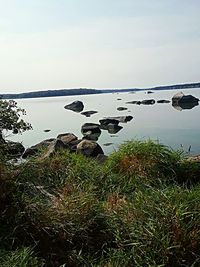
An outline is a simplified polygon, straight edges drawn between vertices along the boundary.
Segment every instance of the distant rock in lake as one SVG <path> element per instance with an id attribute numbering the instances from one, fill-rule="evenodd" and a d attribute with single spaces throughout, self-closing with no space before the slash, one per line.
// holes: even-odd
<path id="1" fill-rule="evenodd" d="M 141 103 L 141 101 L 135 100 L 133 101 L 129 101 L 125 103 L 128 104 L 135 104 L 140 105 Z"/>
<path id="2" fill-rule="evenodd" d="M 118 107 L 117 110 L 119 111 L 123 111 L 128 109 L 125 107 Z"/>
<path id="3" fill-rule="evenodd" d="M 81 101 L 75 101 L 65 106 L 64 108 L 67 109 L 71 110 L 75 112 L 81 112 L 84 108 L 83 102 Z"/>
<path id="4" fill-rule="evenodd" d="M 99 113 L 96 111 L 84 111 L 86 112 L 81 112 L 81 114 L 87 117 L 89 117 L 94 114 Z"/>
<path id="5" fill-rule="evenodd" d="M 157 103 L 170 103 L 170 100 L 158 100 Z"/>
<path id="6" fill-rule="evenodd" d="M 52 130 L 48 129 L 45 129 L 44 132 L 50 132 Z"/>
<path id="7" fill-rule="evenodd" d="M 155 100 L 153 99 L 146 99 L 148 100 L 143 100 L 142 99 L 141 104 L 146 105 L 151 105 L 155 104 Z"/>

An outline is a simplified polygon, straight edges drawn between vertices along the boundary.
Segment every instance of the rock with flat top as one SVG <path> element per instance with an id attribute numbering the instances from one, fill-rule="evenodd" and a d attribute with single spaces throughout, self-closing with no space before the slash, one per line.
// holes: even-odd
<path id="1" fill-rule="evenodd" d="M 77 140 L 78 138 L 78 137 L 71 133 L 66 133 L 62 134 L 59 134 L 57 137 L 57 139 L 61 140 L 65 145 L 70 145 L 71 142 L 72 144 L 72 142 Z"/>

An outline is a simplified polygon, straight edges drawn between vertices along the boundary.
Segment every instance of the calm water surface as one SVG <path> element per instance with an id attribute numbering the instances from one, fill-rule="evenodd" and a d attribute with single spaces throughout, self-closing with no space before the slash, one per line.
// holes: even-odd
<path id="1" fill-rule="evenodd" d="M 104 151 L 107 154 L 118 149 L 119 144 L 131 139 L 138 139 L 142 140 L 149 139 L 157 140 L 161 143 L 168 145 L 173 148 L 183 149 L 187 152 L 189 149 L 191 154 L 196 154 L 200 153 L 200 126 L 199 122 L 200 112 L 200 106 L 197 106 L 192 109 L 177 110 L 170 104 L 138 105 L 130 104 L 126 104 L 127 101 L 140 100 L 148 99 L 152 98 L 156 100 L 163 99 L 171 100 L 174 94 L 181 90 L 172 90 L 168 91 L 156 91 L 152 94 L 148 94 L 144 91 L 135 93 L 121 93 L 94 95 L 74 96 L 28 99 L 17 100 L 19 106 L 27 110 L 27 114 L 24 119 L 32 124 L 33 130 L 20 135 L 12 136 L 11 139 L 15 141 L 21 141 L 27 147 L 35 144 L 45 139 L 56 137 L 58 134 L 70 132 L 75 134 L 82 139 L 81 129 L 81 125 L 88 122 L 98 123 L 99 119 L 108 116 L 120 116 L 129 115 L 133 116 L 133 120 L 124 124 L 120 124 L 124 128 L 116 134 L 110 134 L 104 130 L 98 140 Z M 63 108 L 66 105 L 76 100 L 83 101 L 85 107 L 84 111 L 91 110 L 95 110 L 99 112 L 88 118 L 78 113 Z M 198 89 L 189 89 L 183 90 L 184 94 L 191 94 L 200 99 L 200 88 Z M 118 106 L 127 107 L 129 110 L 121 111 L 117 111 Z M 48 133 L 44 132 L 45 129 L 51 129 Z M 112 143 L 111 145 L 105 146 L 106 143 Z"/>

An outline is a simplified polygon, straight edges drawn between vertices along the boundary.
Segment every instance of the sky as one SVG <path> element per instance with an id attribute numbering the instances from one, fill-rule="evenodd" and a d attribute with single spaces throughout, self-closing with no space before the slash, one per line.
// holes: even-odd
<path id="1" fill-rule="evenodd" d="M 0 93 L 13 93 L 64 88 L 140 88 L 181 83 L 200 82 L 200 18 L 199 14 L 200 6 L 200 0 L 60 0 L 0 0 Z"/>

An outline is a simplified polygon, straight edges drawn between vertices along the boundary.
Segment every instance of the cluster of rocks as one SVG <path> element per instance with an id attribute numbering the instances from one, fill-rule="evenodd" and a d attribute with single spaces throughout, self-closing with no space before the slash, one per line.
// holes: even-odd
<path id="1" fill-rule="evenodd" d="M 55 138 L 48 139 L 28 148 L 20 154 L 21 153 L 17 154 L 21 156 L 25 159 L 29 157 L 34 156 L 40 155 L 43 158 L 45 158 L 53 156 L 55 152 L 56 152 L 61 149 L 66 149 L 72 153 L 79 153 L 86 156 L 91 157 L 98 157 L 98 155 L 104 155 L 104 153 L 100 145 L 94 141 L 92 140 L 82 139 L 78 139 L 78 137 L 72 133 L 63 133 L 65 134 L 60 134 Z M 18 144 L 20 143 L 15 143 Z"/>
<path id="2" fill-rule="evenodd" d="M 130 116 L 119 116 L 117 117 L 108 117 L 98 121 L 100 122 L 98 123 L 86 123 L 81 127 L 81 131 L 85 139 L 96 141 L 97 141 L 99 137 L 101 134 L 101 130 L 107 130 L 109 134 L 115 134 L 120 131 L 123 127 L 118 124 L 121 123 L 125 123 L 129 121 L 134 117 Z M 75 112 L 82 113 L 80 114 L 87 116 L 85 117 L 89 117 L 98 112 L 96 111 L 90 110 L 92 111 L 87 111 L 81 112 L 84 108 L 84 104 L 80 101 L 75 101 L 63 107 L 66 109 L 71 110 Z M 123 107 L 119 107 L 118 110 L 120 111 L 127 110 L 127 108 Z"/>
<path id="3" fill-rule="evenodd" d="M 172 106 L 177 109 L 179 110 L 186 109 L 191 109 L 199 104 L 199 99 L 191 95 L 185 95 L 181 92 L 180 92 L 173 96 L 172 101 Z M 137 101 L 137 100 L 126 102 L 126 104 L 146 105 L 152 105 L 156 103 L 156 101 L 153 99 L 146 99 L 148 100 Z M 157 104 L 158 103 L 170 103 L 170 100 L 160 99 L 162 100 L 157 100 Z M 149 93 L 151 92 L 146 92 Z"/>
<path id="4" fill-rule="evenodd" d="M 117 116 L 115 117 L 107 117 L 100 120 L 99 119 L 99 123 L 86 123 L 81 126 L 81 132 L 83 135 L 83 139 L 78 139 L 78 137 L 71 133 L 67 133 L 61 134 L 54 138 L 45 140 L 25 150 L 24 146 L 20 143 L 9 141 L 5 142 L 6 149 L 8 154 L 14 157 L 19 157 L 26 158 L 32 156 L 38 155 L 41 151 L 45 151 L 44 157 L 49 157 L 54 154 L 57 150 L 62 149 L 67 149 L 71 152 L 80 153 L 86 156 L 95 157 L 99 157 L 105 154 L 99 144 L 96 142 L 101 134 L 101 130 L 106 130 L 110 134 L 115 134 L 123 128 L 119 123 L 126 123 L 132 120 L 134 118 L 131 116 Z M 199 104 L 199 99 L 191 95 L 185 95 L 181 92 L 173 96 L 172 101 L 172 106 L 179 110 L 186 109 L 190 109 Z M 65 106 L 65 109 L 69 109 L 75 112 L 80 112 L 87 117 L 89 117 L 98 111 L 83 111 L 85 105 L 80 101 L 74 101 L 74 102 Z M 148 105 L 152 105 L 157 102 L 153 99 L 146 99 L 148 100 L 136 101 L 132 101 L 126 102 L 127 104 Z M 169 103 L 169 100 L 158 100 L 157 103 Z M 125 110 L 128 108 L 122 107 L 117 108 L 120 111 Z M 46 128 L 45 132 L 49 132 L 50 130 Z M 109 145 L 110 143 L 106 144 Z"/>
<path id="5" fill-rule="evenodd" d="M 101 130 L 107 130 L 109 134 L 115 134 L 120 131 L 123 127 L 118 124 L 121 123 L 127 123 L 127 122 L 132 120 L 134 118 L 131 116 L 119 116 L 115 117 L 109 117 L 99 120 L 99 124 L 95 123 L 86 123 L 82 125 L 81 129 L 82 135 L 83 133 L 84 138 L 91 140 L 98 140 L 98 139 L 101 134 Z"/>
<path id="6" fill-rule="evenodd" d="M 79 113 L 81 112 L 81 114 L 87 117 L 89 117 L 94 114 L 99 113 L 96 111 L 86 111 L 82 112 L 84 108 L 84 105 L 82 101 L 75 101 L 63 107 L 66 109 Z"/>

